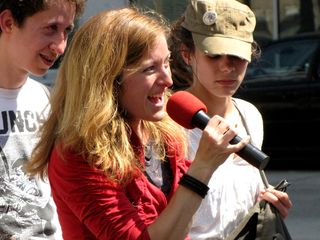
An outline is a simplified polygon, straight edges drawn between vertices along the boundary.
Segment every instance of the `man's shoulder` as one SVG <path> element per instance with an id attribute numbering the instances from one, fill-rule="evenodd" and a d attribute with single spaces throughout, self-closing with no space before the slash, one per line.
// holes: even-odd
<path id="1" fill-rule="evenodd" d="M 50 91 L 49 87 L 38 81 L 37 81 L 30 77 L 28 77 L 24 86 L 27 89 L 32 89 L 32 91 L 36 91 L 36 90 L 40 91 L 44 91 L 49 98 L 50 92 Z"/>

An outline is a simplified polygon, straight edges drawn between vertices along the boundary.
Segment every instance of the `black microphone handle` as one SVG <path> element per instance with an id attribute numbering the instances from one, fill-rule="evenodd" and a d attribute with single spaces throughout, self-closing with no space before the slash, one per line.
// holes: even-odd
<path id="1" fill-rule="evenodd" d="M 267 165 L 269 161 L 269 156 L 264 153 L 259 149 L 253 145 L 249 143 L 248 142 L 241 150 L 237 152 L 238 155 L 252 165 L 261 170 L 263 170 Z M 210 118 L 204 111 L 200 110 L 193 117 L 191 121 L 192 125 L 203 130 L 209 122 Z M 240 136 L 235 136 L 230 142 L 231 144 L 235 144 L 240 142 L 241 140 Z"/>

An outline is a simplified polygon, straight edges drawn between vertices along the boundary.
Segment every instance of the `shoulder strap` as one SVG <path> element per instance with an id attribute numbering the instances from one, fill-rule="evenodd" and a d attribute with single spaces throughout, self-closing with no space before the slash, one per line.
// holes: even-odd
<path id="1" fill-rule="evenodd" d="M 250 235 L 252 231 L 251 230 L 255 229 L 258 221 L 258 216 L 260 212 L 260 202 L 257 202 L 249 211 L 245 216 L 244 218 L 237 227 L 233 231 L 230 235 L 229 234 L 225 240 L 233 240 L 237 239 L 238 240 L 243 239 L 241 240 L 248 239 L 254 239 L 248 235 Z"/>

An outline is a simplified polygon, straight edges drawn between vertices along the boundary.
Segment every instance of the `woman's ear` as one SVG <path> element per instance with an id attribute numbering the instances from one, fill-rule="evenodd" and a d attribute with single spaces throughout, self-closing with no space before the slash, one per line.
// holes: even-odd
<path id="1" fill-rule="evenodd" d="M 14 20 L 12 14 L 10 10 L 6 9 L 0 13 L 0 28 L 2 33 L 10 33 L 12 31 L 14 24 Z"/>
<path id="2" fill-rule="evenodd" d="M 180 53 L 182 57 L 182 58 L 187 65 L 190 65 L 190 59 L 191 55 L 190 50 L 185 44 L 181 44 L 180 49 Z"/>

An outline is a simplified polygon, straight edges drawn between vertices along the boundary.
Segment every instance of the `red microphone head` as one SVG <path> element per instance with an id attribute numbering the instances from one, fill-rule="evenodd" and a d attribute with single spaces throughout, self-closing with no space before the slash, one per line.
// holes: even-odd
<path id="1" fill-rule="evenodd" d="M 203 102 L 196 97 L 190 93 L 186 91 L 178 91 L 171 96 L 168 101 L 166 108 L 168 115 L 176 122 L 185 128 L 190 129 L 196 128 L 195 127 L 192 123 L 192 119 L 195 114 L 201 110 L 205 112 L 207 112 L 207 108 Z"/>

